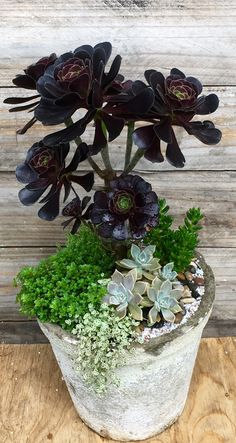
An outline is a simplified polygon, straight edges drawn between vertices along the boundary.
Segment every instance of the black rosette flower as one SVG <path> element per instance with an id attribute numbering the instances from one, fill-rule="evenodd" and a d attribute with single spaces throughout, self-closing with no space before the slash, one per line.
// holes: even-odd
<path id="1" fill-rule="evenodd" d="M 78 195 L 73 200 L 66 205 L 62 212 L 62 216 L 69 217 L 69 219 L 62 223 L 62 225 L 64 229 L 73 222 L 73 225 L 71 231 L 72 234 L 75 234 L 78 230 L 81 224 L 82 220 L 88 220 L 90 212 L 91 206 L 91 204 L 88 208 L 87 206 L 92 197 L 86 196 L 82 199 L 82 202 Z"/>
<path id="2" fill-rule="evenodd" d="M 52 53 L 50 56 L 44 57 L 40 59 L 35 63 L 30 65 L 24 70 L 24 74 L 18 74 L 12 81 L 15 86 L 26 89 L 32 90 L 36 90 L 36 84 L 38 80 L 44 73 L 48 66 L 54 63 L 56 59 L 56 54 Z M 4 103 L 9 104 L 14 104 L 16 105 L 31 102 L 30 104 L 14 107 L 8 111 L 12 112 L 28 110 L 34 110 L 39 103 L 40 93 L 32 96 L 26 97 L 11 97 L 4 100 Z M 23 129 L 18 132 L 23 133 L 30 127 L 35 123 L 36 119 L 37 118 L 33 118 Z"/>
<path id="3" fill-rule="evenodd" d="M 159 72 L 152 70 L 145 71 L 145 76 L 149 84 L 153 89 L 155 93 L 155 99 L 154 104 L 150 111 L 142 119 L 153 123 L 153 124 L 136 129 L 133 135 L 134 141 L 139 148 L 145 150 L 144 156 L 149 160 L 153 162 L 160 162 L 164 161 L 160 146 L 160 140 L 167 142 L 166 157 L 170 163 L 176 167 L 184 167 L 185 159 L 180 149 L 173 130 L 172 126 L 180 126 L 206 144 L 212 145 L 218 143 L 221 139 L 221 131 L 216 128 L 213 123 L 208 121 L 198 122 L 190 122 L 195 115 L 206 115 L 215 111 L 218 107 L 219 102 L 218 97 L 214 94 L 209 94 L 208 96 L 200 95 L 202 91 L 202 85 L 195 77 L 186 77 L 184 73 L 175 68 L 171 70 L 170 75 L 166 78 Z"/>
<path id="4" fill-rule="evenodd" d="M 45 125 L 55 125 L 66 122 L 72 115 L 77 110 L 82 108 L 87 110 L 85 116 L 67 128 L 45 137 L 44 142 L 49 145 L 60 142 L 66 142 L 72 140 L 83 133 L 88 123 L 94 118 L 95 124 L 96 138 L 99 132 L 103 136 L 102 123 L 103 120 L 109 134 L 111 140 L 119 134 L 123 128 L 125 122 L 121 119 L 115 119 L 105 113 L 96 112 L 102 108 L 106 95 L 111 93 L 118 94 L 121 88 L 121 83 L 124 77 L 117 77 L 121 62 L 121 58 L 118 54 L 114 59 L 108 72 L 105 74 L 105 68 L 111 54 L 112 47 L 109 42 L 102 42 L 93 47 L 89 45 L 84 45 L 79 47 L 73 52 L 69 52 L 62 55 L 50 66 L 46 69 L 44 75 L 40 77 L 37 83 L 37 89 L 41 97 L 40 102 L 35 111 L 35 117 Z M 107 143 L 105 139 L 103 146 Z"/>
<path id="5" fill-rule="evenodd" d="M 86 144 L 82 144 L 77 148 L 73 157 L 69 165 L 65 166 L 65 160 L 69 150 L 69 144 L 63 144 L 52 147 L 47 147 L 41 142 L 34 144 L 28 151 L 25 162 L 17 167 L 16 172 L 17 179 L 22 183 L 27 184 L 19 193 L 19 198 L 22 204 L 27 205 L 31 205 L 38 201 L 50 186 L 49 192 L 39 201 L 44 204 L 37 214 L 41 218 L 50 221 L 55 219 L 59 215 L 60 195 L 62 188 L 64 188 L 64 200 L 65 202 L 71 192 L 72 182 L 76 183 L 83 187 L 86 191 L 90 191 L 94 182 L 94 173 L 89 173 L 83 176 L 77 176 L 75 173 L 79 163 L 86 159 L 88 155 L 88 148 Z"/>
<path id="6" fill-rule="evenodd" d="M 90 215 L 91 222 L 95 225 L 100 236 L 107 238 L 113 238 L 117 240 L 134 239 L 141 239 L 150 229 L 158 224 L 158 211 L 159 213 L 158 199 L 156 193 L 152 191 L 151 185 L 137 175 L 127 175 L 117 178 L 110 182 L 110 188 L 107 192 L 103 191 L 97 191 L 94 196 L 94 203 L 91 210 Z"/>

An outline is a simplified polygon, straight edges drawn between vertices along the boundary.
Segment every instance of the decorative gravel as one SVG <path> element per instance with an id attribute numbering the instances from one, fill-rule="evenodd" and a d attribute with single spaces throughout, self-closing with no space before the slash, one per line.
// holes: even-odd
<path id="1" fill-rule="evenodd" d="M 184 305 L 185 309 L 185 313 L 182 319 L 179 323 L 175 323 L 165 322 L 161 327 L 157 328 L 152 328 L 148 327 L 144 328 L 144 329 L 140 335 L 139 342 L 146 342 L 153 338 L 169 333 L 173 330 L 186 323 L 191 316 L 197 311 L 205 292 L 205 286 L 197 286 L 195 290 L 199 293 L 199 297 L 196 297 L 195 301 L 189 304 Z M 193 277 L 197 277 L 204 278 L 204 274 L 202 269 L 199 264 L 199 260 L 195 259 L 190 265 L 197 266 L 195 273 L 193 273 Z"/>

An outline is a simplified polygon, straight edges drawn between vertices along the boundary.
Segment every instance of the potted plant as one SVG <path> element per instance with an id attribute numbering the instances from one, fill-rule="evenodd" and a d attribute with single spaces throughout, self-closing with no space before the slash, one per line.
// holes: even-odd
<path id="1" fill-rule="evenodd" d="M 37 267 L 27 267 L 21 270 L 16 278 L 16 283 L 20 288 L 17 299 L 24 314 L 37 317 L 41 328 L 51 343 L 76 408 L 84 422 L 101 435 L 120 440 L 141 440 L 159 433 L 176 420 L 183 410 L 202 331 L 210 315 L 214 296 L 214 278 L 210 268 L 196 251 L 202 215 L 199 208 L 189 208 L 182 225 L 174 230 L 168 206 L 164 198 L 158 198 L 149 183 L 136 173 L 132 172 L 142 157 L 153 163 L 162 163 L 165 157 L 176 168 L 184 167 L 185 159 L 179 147 L 173 127 L 180 126 L 204 143 L 214 145 L 220 141 L 221 133 L 210 120 L 196 121 L 195 115 L 208 115 L 218 108 L 218 97 L 214 94 L 202 96 L 202 85 L 196 78 L 187 76 L 175 67 L 167 77 L 153 69 L 145 70 L 145 82 L 127 80 L 119 73 L 121 58 L 118 54 L 107 69 L 106 65 L 111 55 L 111 43 L 105 42 L 95 46 L 85 45 L 58 57 L 54 54 L 39 60 L 13 79 L 13 83 L 18 87 L 37 91 L 29 97 L 11 97 L 4 102 L 16 105 L 10 111 L 28 110 L 34 115 L 19 132 L 23 134 L 38 121 L 45 125 L 66 124 L 65 128 L 48 135 L 28 149 L 25 161 L 16 168 L 16 177 L 24 186 L 19 193 L 20 202 L 25 206 L 40 202 L 38 217 L 51 222 L 60 214 L 66 219 L 62 222 L 63 228 L 71 227 L 66 246 L 58 248 L 57 253 L 40 262 Z M 107 145 L 126 130 L 127 140 L 123 171 L 115 171 L 112 166 L 112 152 Z M 86 160 L 92 171 L 81 175 L 78 167 Z M 82 139 L 93 122 L 94 136 L 85 143 Z M 74 146 L 71 142 L 77 144 L 71 157 L 66 161 Z M 101 155 L 104 167 L 97 163 Z M 94 173 L 99 178 L 94 184 Z M 71 120 L 76 113 L 77 121 Z"/>

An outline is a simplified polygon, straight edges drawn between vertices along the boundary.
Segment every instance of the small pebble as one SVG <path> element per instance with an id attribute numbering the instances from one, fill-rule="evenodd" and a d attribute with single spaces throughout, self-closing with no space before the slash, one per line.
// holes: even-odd
<path id="1" fill-rule="evenodd" d="M 189 266 L 189 267 L 188 271 L 192 273 L 193 274 L 195 274 L 196 270 L 196 267 L 192 266 Z"/>
<path id="2" fill-rule="evenodd" d="M 197 285 L 201 286 L 204 285 L 204 278 L 202 277 L 194 277 L 194 281 Z"/>
<path id="3" fill-rule="evenodd" d="M 186 273 L 179 273 L 177 277 L 180 283 L 175 285 L 175 288 L 182 284 L 183 289 L 183 293 L 180 302 L 182 304 L 183 312 L 177 313 L 176 318 L 174 323 L 167 322 L 163 322 L 163 324 L 158 327 L 144 327 L 140 332 L 140 343 L 147 342 L 151 339 L 169 333 L 177 328 L 181 325 L 185 324 L 195 313 L 198 309 L 201 302 L 202 297 L 205 293 L 204 278 L 204 274 L 202 269 L 199 264 L 199 259 L 195 259 L 189 264 L 194 268 L 194 272 L 186 271 Z M 196 278 L 203 279 L 203 285 L 197 285 Z M 187 276 L 192 279 L 190 280 L 187 279 Z M 233 340 L 236 341 L 236 338 Z"/>
<path id="4" fill-rule="evenodd" d="M 185 285 L 184 288 L 183 295 L 182 293 L 182 298 L 188 298 L 192 297 L 192 294 L 188 286 Z"/>
<path id="5" fill-rule="evenodd" d="M 192 281 L 193 279 L 193 274 L 191 272 L 187 271 L 186 273 L 185 271 L 185 277 L 186 277 L 188 281 Z"/>
<path id="6" fill-rule="evenodd" d="M 184 281 L 186 280 L 186 278 L 184 274 L 183 273 L 179 273 L 177 276 L 179 280 Z"/>
<path id="7" fill-rule="evenodd" d="M 175 323 L 178 324 L 182 321 L 183 317 L 183 313 L 180 312 L 176 314 L 175 317 Z"/>
<path id="8" fill-rule="evenodd" d="M 190 304 L 196 301 L 195 300 L 195 299 L 191 297 L 187 298 L 181 298 L 181 302 L 185 304 Z"/>

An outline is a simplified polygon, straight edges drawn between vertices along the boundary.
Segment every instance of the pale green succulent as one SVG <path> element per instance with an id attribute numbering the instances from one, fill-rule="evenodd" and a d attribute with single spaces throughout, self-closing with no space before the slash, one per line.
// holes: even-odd
<path id="1" fill-rule="evenodd" d="M 158 270 L 160 268 L 159 259 L 154 257 L 153 256 L 156 247 L 154 245 L 150 245 L 142 249 L 136 245 L 132 243 L 131 249 L 131 253 L 132 259 L 124 259 L 118 262 L 117 262 L 120 267 L 128 269 L 137 269 L 137 279 L 141 279 L 143 275 L 148 278 L 148 274 Z"/>
<path id="2" fill-rule="evenodd" d="M 137 269 L 135 268 L 124 275 L 117 270 L 113 273 L 111 280 L 108 284 L 107 288 L 108 294 L 104 297 L 102 301 L 107 304 L 116 306 L 116 310 L 121 320 L 126 316 L 127 310 L 135 320 L 142 321 L 143 319 L 143 315 L 141 307 L 139 305 L 142 300 L 142 296 L 146 291 L 147 287 L 147 283 L 139 281 L 137 281 Z"/>
<path id="3" fill-rule="evenodd" d="M 152 325 L 156 322 L 161 321 L 160 313 L 167 322 L 173 323 L 175 320 L 175 314 L 182 311 L 182 309 L 178 302 L 182 295 L 182 289 L 173 289 L 172 283 L 168 280 L 163 281 L 156 277 L 152 282 L 152 286 L 147 289 L 147 294 L 148 298 L 153 305 L 148 314 L 149 324 Z"/>
<path id="4" fill-rule="evenodd" d="M 174 264 L 175 263 L 171 262 L 167 264 L 160 270 L 158 272 L 159 277 L 163 280 L 167 280 L 172 281 L 176 279 L 177 274 L 178 273 L 173 270 Z"/>

